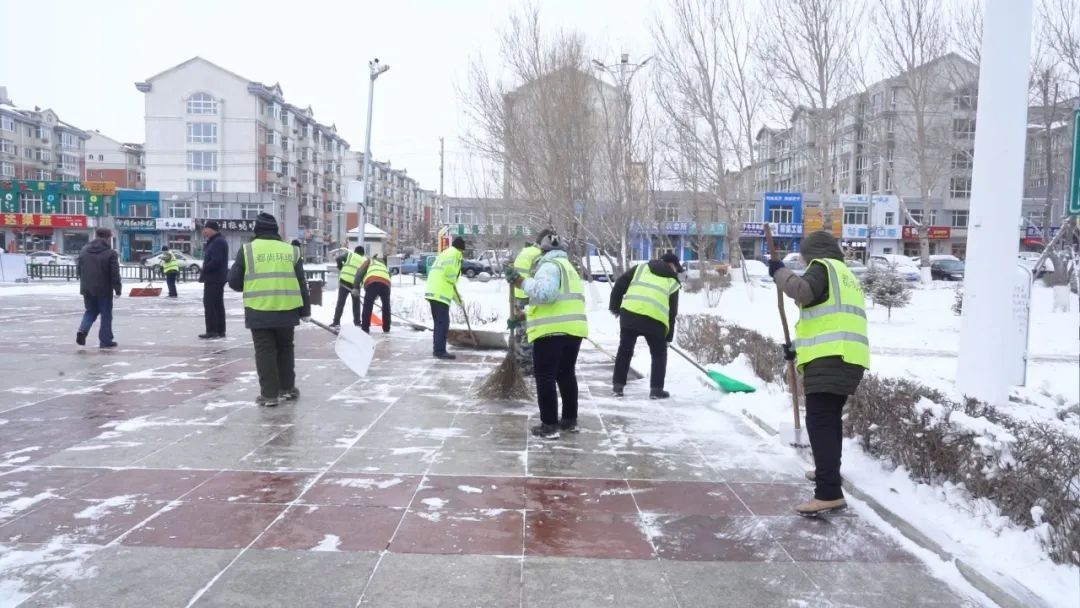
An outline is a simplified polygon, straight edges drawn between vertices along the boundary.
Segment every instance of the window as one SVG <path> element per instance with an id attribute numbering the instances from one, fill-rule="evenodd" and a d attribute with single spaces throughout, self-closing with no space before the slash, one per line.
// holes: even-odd
<path id="1" fill-rule="evenodd" d="M 770 215 L 769 222 L 774 223 L 793 223 L 794 219 L 794 207 L 790 205 L 778 205 L 769 209 Z"/>
<path id="2" fill-rule="evenodd" d="M 288 112 L 282 112 L 281 117 L 281 124 L 285 126 L 288 126 L 290 122 L 290 116 Z"/>
<path id="3" fill-rule="evenodd" d="M 24 147 L 24 157 L 30 160 L 33 160 L 35 155 L 35 150 L 32 148 L 28 147 Z"/>
<path id="4" fill-rule="evenodd" d="M 256 219 L 259 213 L 263 212 L 265 209 L 265 205 L 258 203 L 242 203 L 240 212 L 241 214 L 241 219 Z"/>
<path id="5" fill-rule="evenodd" d="M 187 151 L 187 171 L 217 171 L 217 152 L 213 151 Z"/>
<path id="6" fill-rule="evenodd" d="M 912 221 L 920 225 L 924 225 L 923 216 L 923 209 L 919 208 L 913 209 L 908 208 L 908 213 L 910 216 Z"/>
<path id="7" fill-rule="evenodd" d="M 216 192 L 217 180 L 209 179 L 188 179 L 188 192 Z"/>
<path id="8" fill-rule="evenodd" d="M 954 152 L 952 156 L 952 161 L 951 165 L 952 169 L 971 169 L 973 166 L 973 150 L 964 150 L 962 151 Z"/>
<path id="9" fill-rule="evenodd" d="M 225 203 L 203 203 L 203 215 L 205 219 L 225 219 Z"/>
<path id="10" fill-rule="evenodd" d="M 953 119 L 953 134 L 956 139 L 974 139 L 976 127 L 976 123 L 975 119 Z"/>
<path id="11" fill-rule="evenodd" d="M 265 143 L 268 145 L 278 145 L 278 137 L 276 132 L 272 130 L 268 130 L 265 134 Z"/>
<path id="12" fill-rule="evenodd" d="M 40 169 L 35 172 L 35 179 L 40 180 L 48 180 L 52 177 L 48 170 Z"/>
<path id="13" fill-rule="evenodd" d="M 44 212 L 43 201 L 42 195 L 38 194 L 24 194 L 20 197 L 21 205 L 21 212 L 23 213 L 40 214 Z"/>
<path id="14" fill-rule="evenodd" d="M 895 225 L 895 212 L 888 211 L 890 212 L 885 212 L 884 217 L 884 225 Z"/>
<path id="15" fill-rule="evenodd" d="M 895 117 L 889 117 L 886 122 L 886 129 L 888 134 L 895 134 Z"/>
<path id="16" fill-rule="evenodd" d="M 0 176 L 5 177 L 15 177 L 15 167 L 13 163 L 8 162 L 0 163 Z"/>
<path id="17" fill-rule="evenodd" d="M 47 149 L 38 149 L 36 152 L 37 160 L 41 162 L 51 162 L 51 150 Z"/>
<path id="18" fill-rule="evenodd" d="M 204 122 L 187 123 L 187 143 L 194 143 L 213 144 L 217 143 L 217 124 Z"/>
<path id="19" fill-rule="evenodd" d="M 17 154 L 17 149 L 13 141 L 5 139 L 0 139 L 0 153 L 13 154 Z"/>
<path id="20" fill-rule="evenodd" d="M 953 109 L 958 111 L 961 110 L 970 110 L 975 109 L 975 97 L 969 94 L 962 95 L 953 96 Z"/>
<path id="21" fill-rule="evenodd" d="M 267 156 L 265 165 L 267 171 L 276 172 L 281 172 L 282 168 L 281 159 L 273 156 Z"/>
<path id="22" fill-rule="evenodd" d="M 79 168 L 80 157 L 72 154 L 61 154 L 61 165 L 64 170 L 73 171 L 78 170 Z"/>
<path id="23" fill-rule="evenodd" d="M 153 210 L 154 205 L 150 203 L 133 203 L 128 206 L 128 216 L 144 218 L 154 217 Z"/>
<path id="24" fill-rule="evenodd" d="M 61 147 L 69 149 L 79 149 L 81 140 L 77 136 L 71 133 L 63 132 L 61 135 Z"/>
<path id="25" fill-rule="evenodd" d="M 846 225 L 867 225 L 869 216 L 868 211 L 868 207 L 862 206 L 844 207 L 843 223 Z"/>
<path id="26" fill-rule="evenodd" d="M 954 210 L 952 213 L 952 221 L 951 226 L 957 228 L 966 228 L 968 224 L 968 210 Z"/>
<path id="27" fill-rule="evenodd" d="M 180 202 L 175 202 L 170 205 L 168 211 L 170 218 L 192 218 L 192 201 L 178 201 Z"/>
<path id="28" fill-rule="evenodd" d="M 14 121 L 11 117 L 7 116 L 0 116 L 0 130 L 11 132 L 15 132 L 15 125 Z"/>
<path id="29" fill-rule="evenodd" d="M 63 195 L 61 199 L 61 213 L 71 215 L 85 215 L 85 206 L 86 198 L 81 195 Z"/>
<path id="30" fill-rule="evenodd" d="M 288 152 L 290 148 L 289 144 L 289 140 L 286 138 L 282 138 L 281 144 L 282 150 Z"/>
<path id="31" fill-rule="evenodd" d="M 217 102 L 210 94 L 200 92 L 193 95 L 187 100 L 187 113 L 195 115 L 217 115 Z"/>
<path id="32" fill-rule="evenodd" d="M 972 179 L 969 177 L 952 177 L 950 180 L 950 198 L 971 198 L 971 185 Z"/>
<path id="33" fill-rule="evenodd" d="M 44 127 L 38 125 L 34 134 L 35 135 L 44 142 L 50 142 L 50 131 Z"/>

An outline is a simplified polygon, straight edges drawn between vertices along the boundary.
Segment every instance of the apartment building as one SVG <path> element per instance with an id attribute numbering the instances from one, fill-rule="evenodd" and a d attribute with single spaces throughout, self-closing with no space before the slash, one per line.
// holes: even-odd
<path id="1" fill-rule="evenodd" d="M 296 232 L 285 236 L 302 240 L 308 258 L 319 258 L 341 243 L 335 225 L 344 197 L 343 180 L 348 143 L 337 132 L 336 126 L 316 121 L 311 106 L 301 107 L 286 102 L 280 84 L 269 85 L 242 77 L 198 56 L 134 85 L 144 94 L 146 130 L 145 155 L 147 188 L 163 191 L 242 193 L 263 193 L 295 201 L 296 218 L 284 218 L 284 225 L 296 224 Z"/>
<path id="2" fill-rule="evenodd" d="M 439 206 L 439 196 L 435 193 L 421 188 L 417 180 L 409 176 L 407 170 L 393 168 L 390 162 L 373 160 L 369 169 L 372 173 L 372 185 L 368 192 L 367 217 L 365 221 L 388 233 L 387 247 L 391 252 L 405 246 L 423 247 L 430 245 L 435 233 L 435 221 Z M 363 172 L 363 152 L 348 152 L 346 156 L 345 181 L 349 182 L 360 180 Z M 355 205 L 348 205 L 343 216 L 350 228 L 356 226 Z"/>
<path id="3" fill-rule="evenodd" d="M 1048 204 L 1050 209 L 1050 238 L 1056 235 L 1065 215 L 1066 200 L 1073 177 L 1071 173 L 1071 161 L 1073 157 L 1074 130 L 1073 119 L 1075 108 L 1080 107 L 1080 98 L 1073 98 L 1046 107 L 1036 106 L 1029 107 L 1029 114 L 1025 164 L 1024 195 L 1020 236 L 1022 250 L 1040 251 L 1044 243 L 1042 229 L 1045 211 Z"/>
<path id="4" fill-rule="evenodd" d="M 15 179 L 74 182 L 82 180 L 85 168 L 85 143 L 89 138 L 88 133 L 61 120 L 53 110 L 35 106 L 31 109 L 17 107 L 8 96 L 6 87 L 0 87 L 0 179 Z"/>
<path id="5" fill-rule="evenodd" d="M 98 130 L 88 132 L 89 138 L 85 143 L 86 155 L 86 181 L 109 181 L 114 183 L 116 188 L 131 189 L 145 189 L 145 165 L 143 159 L 143 148 L 142 144 L 120 142 L 103 134 Z"/>

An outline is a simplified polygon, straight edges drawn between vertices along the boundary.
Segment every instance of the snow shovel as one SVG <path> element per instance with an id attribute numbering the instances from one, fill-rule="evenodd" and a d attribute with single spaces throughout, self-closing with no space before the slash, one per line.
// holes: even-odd
<path id="1" fill-rule="evenodd" d="M 790 435 L 784 425 L 780 425 L 780 435 L 786 440 L 788 444 L 794 447 L 808 447 L 809 445 L 803 437 L 800 419 L 798 387 L 798 381 L 795 362 L 789 359 L 787 363 L 788 373 L 788 386 L 792 400 L 794 425 Z M 791 344 L 789 329 L 786 316 L 782 290 L 777 283 L 777 299 L 780 317 L 782 322 L 785 344 Z M 775 248 L 770 224 L 765 223 L 764 230 L 771 260 L 779 261 L 779 253 Z"/>
<path id="2" fill-rule="evenodd" d="M 311 323 L 336 335 L 335 352 L 341 361 L 360 377 L 365 377 L 373 358 L 374 350 L 374 341 L 368 334 L 358 327 L 350 325 L 342 326 L 337 332 L 329 326 L 311 319 Z"/>
<path id="3" fill-rule="evenodd" d="M 447 335 L 448 342 L 459 348 L 470 348 L 480 350 L 504 350 L 508 348 L 506 337 L 502 332 L 484 331 L 474 332 L 471 328 L 471 324 L 462 300 L 455 287 L 455 296 L 465 318 L 466 330 L 450 329 Z"/>
<path id="4" fill-rule="evenodd" d="M 754 387 L 716 371 L 706 369 L 686 353 L 674 345 L 669 343 L 668 345 L 671 350 L 679 355 L 712 380 L 725 392 L 744 392 L 748 393 L 757 391 Z"/>

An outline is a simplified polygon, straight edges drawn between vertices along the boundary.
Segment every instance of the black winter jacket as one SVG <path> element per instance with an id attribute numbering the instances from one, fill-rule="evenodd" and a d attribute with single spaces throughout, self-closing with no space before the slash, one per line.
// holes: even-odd
<path id="1" fill-rule="evenodd" d="M 80 279 L 80 293 L 85 296 L 98 297 L 106 297 L 113 294 L 121 296 L 121 282 L 118 258 L 117 252 L 105 241 L 101 239 L 95 239 L 83 247 L 77 259 L 77 272 Z"/>
<path id="2" fill-rule="evenodd" d="M 803 240 L 801 253 L 809 265 L 801 278 L 785 267 L 775 273 L 774 280 L 784 293 L 796 301 L 803 308 L 817 305 L 825 301 L 829 295 L 828 271 L 821 264 L 811 264 L 812 259 L 825 258 L 843 260 L 844 256 L 834 238 L 827 233 L 815 232 Z M 824 357 L 810 362 L 803 369 L 804 394 L 823 393 L 851 395 L 856 391 L 865 371 L 862 367 L 844 362 L 841 357 Z"/>
<path id="3" fill-rule="evenodd" d="M 219 233 L 211 237 L 206 243 L 204 249 L 204 259 L 198 282 L 213 284 L 225 284 L 228 280 L 229 269 L 228 264 L 229 254 L 227 241 Z"/>
<path id="4" fill-rule="evenodd" d="M 304 273 L 303 261 L 302 259 L 295 264 L 295 271 L 300 287 L 303 303 L 301 308 L 285 311 L 259 311 L 245 307 L 245 327 L 249 329 L 268 329 L 298 326 L 301 318 L 310 316 L 310 301 Z M 237 253 L 233 266 L 228 271 L 228 286 L 235 291 L 243 292 L 244 278 L 246 270 L 242 246 Z M 275 236 L 260 236 L 256 235 L 255 240 L 260 239 L 281 240 Z"/>
<path id="5" fill-rule="evenodd" d="M 621 310 L 622 301 L 637 269 L 635 265 L 618 278 L 614 284 L 609 303 L 609 311 L 620 317 L 620 327 L 648 336 L 664 336 L 669 343 L 673 340 L 678 306 L 678 290 L 669 297 L 669 328 L 666 332 L 662 323 L 649 317 L 628 311 Z M 673 278 L 678 282 L 678 276 L 667 263 L 660 260 L 651 260 L 647 263 L 651 272 L 662 277 Z"/>

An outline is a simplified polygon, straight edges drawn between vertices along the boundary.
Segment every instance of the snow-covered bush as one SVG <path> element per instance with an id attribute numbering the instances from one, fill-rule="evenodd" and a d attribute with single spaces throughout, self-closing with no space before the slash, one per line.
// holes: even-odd
<path id="1" fill-rule="evenodd" d="M 1018 525 L 1038 529 L 1049 556 L 1057 562 L 1080 563 L 1080 439 L 1042 422 L 1021 421 L 1001 414 L 992 407 L 973 400 L 955 404 L 940 393 L 914 382 L 867 375 L 846 409 L 845 435 L 856 438 L 865 452 L 908 469 L 915 481 L 932 484 L 950 483 L 964 488 L 973 498 L 988 500 Z"/>
<path id="2" fill-rule="evenodd" d="M 872 269 L 865 274 L 863 280 L 864 291 L 874 303 L 887 307 L 889 320 L 891 320 L 891 309 L 896 308 L 902 308 L 910 302 L 911 296 L 911 287 L 895 268 L 891 266 L 883 269 Z"/>
<path id="3" fill-rule="evenodd" d="M 728 364 L 741 354 L 746 355 L 756 375 L 767 382 L 782 381 L 785 367 L 782 350 L 778 343 L 754 331 L 725 323 L 720 317 L 713 315 L 680 315 L 678 322 L 679 326 L 676 336 L 677 344 L 691 354 L 702 364 Z"/>

